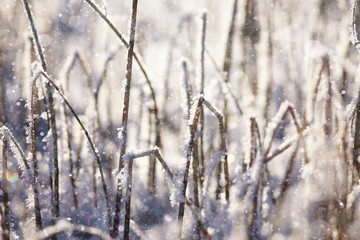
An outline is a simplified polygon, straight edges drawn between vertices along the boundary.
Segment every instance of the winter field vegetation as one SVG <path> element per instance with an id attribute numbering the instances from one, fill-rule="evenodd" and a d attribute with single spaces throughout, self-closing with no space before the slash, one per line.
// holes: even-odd
<path id="1" fill-rule="evenodd" d="M 0 157 L 1 167 L 0 222 L 2 239 L 298 239 L 360 239 L 360 74 L 359 70 L 360 0 L 180 0 L 50 0 L 22 0 L 12 1 L 2 0 L 0 10 Z"/>

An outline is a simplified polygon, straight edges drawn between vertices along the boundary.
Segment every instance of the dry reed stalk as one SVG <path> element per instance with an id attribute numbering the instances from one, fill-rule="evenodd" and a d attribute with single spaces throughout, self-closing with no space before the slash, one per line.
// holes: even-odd
<path id="1" fill-rule="evenodd" d="M 359 162 L 358 157 L 360 153 L 360 100 L 360 89 L 359 91 L 358 98 L 356 108 L 356 112 L 355 131 L 354 136 L 353 157 L 353 163 L 357 171 L 357 175 L 360 175 L 360 166 Z M 360 23 L 360 15 L 358 9 L 359 11 L 360 0 L 354 0 L 352 22 L 352 42 L 353 44 L 358 50 L 360 52 L 359 47 L 360 29 L 359 31 Z"/>
<path id="2" fill-rule="evenodd" d="M 156 160 L 155 160 L 153 155 L 149 155 L 149 162 L 148 181 L 148 188 L 150 192 L 150 193 L 154 195 L 156 190 Z M 150 107 L 149 110 L 149 131 L 148 146 L 150 146 L 152 145 L 151 141 L 152 131 L 151 125 L 152 127 L 152 111 L 153 111 Z"/>
<path id="3" fill-rule="evenodd" d="M 272 94 L 273 82 L 273 49 L 272 30 L 273 32 L 272 25 L 272 16 L 273 18 L 272 12 L 270 7 L 268 5 L 267 18 L 267 28 L 268 32 L 267 47 L 268 45 L 267 52 L 267 56 L 268 62 L 267 66 L 268 70 L 268 82 L 266 88 L 266 97 L 264 115 L 264 119 L 267 121 L 269 117 L 270 106 Z"/>
<path id="4" fill-rule="evenodd" d="M 128 119 L 130 100 L 130 92 L 132 76 L 132 65 L 134 53 L 135 37 L 136 22 L 137 14 L 137 0 L 133 0 L 132 3 L 131 24 L 130 29 L 130 38 L 128 47 L 128 51 L 126 73 L 126 82 L 124 95 L 123 112 L 122 118 L 121 137 L 120 155 L 118 172 L 120 172 L 124 167 L 124 160 L 123 158 L 126 152 L 127 136 Z M 115 239 L 118 235 L 118 228 L 120 221 L 120 212 L 122 197 L 122 192 L 118 185 L 117 190 L 115 204 L 115 208 L 113 226 L 111 236 Z M 125 226 L 130 226 L 130 202 L 126 202 L 125 209 Z M 127 240 L 129 239 L 129 232 L 124 232 L 124 239 Z M 128 178 L 129 181 L 129 175 Z"/>
<path id="5" fill-rule="evenodd" d="M 257 10 L 258 12 L 257 1 L 255 0 L 247 0 L 245 7 L 245 21 L 241 33 L 242 34 L 241 38 L 243 50 L 244 60 L 244 67 L 243 72 L 247 74 L 250 83 L 251 90 L 253 95 L 256 96 L 258 91 L 257 58 L 256 44 L 260 41 L 260 29 L 261 29 L 260 25 Z"/>
<path id="6" fill-rule="evenodd" d="M 189 82 L 189 74 L 187 66 L 187 62 L 185 61 L 183 61 L 182 64 L 184 76 L 183 76 L 185 92 L 186 94 L 187 112 L 187 114 L 186 119 L 189 120 L 190 118 L 190 112 L 192 103 L 191 99 L 192 97 L 192 93 L 191 88 Z"/>
<path id="7" fill-rule="evenodd" d="M 251 124 L 250 125 L 250 135 L 251 141 L 250 139 L 251 144 L 250 155 L 250 160 L 248 169 L 250 169 L 252 166 L 256 158 L 257 154 L 257 143 L 261 149 L 262 145 L 261 147 L 261 139 L 258 125 L 256 119 L 253 117 L 251 117 L 250 120 Z"/>
<path id="8" fill-rule="evenodd" d="M 5 112 L 6 106 L 6 88 L 5 73 L 3 68 L 0 68 L 0 127 L 5 125 L 6 123 L 6 116 Z M 0 58 L 0 66 L 4 66 L 5 64 L 5 60 L 4 58 Z M 2 48 L 0 48 L 0 52 L 3 52 Z"/>
<path id="9" fill-rule="evenodd" d="M 200 132 L 199 141 L 194 142 L 194 146 L 193 151 L 195 151 L 193 157 L 193 162 L 194 190 L 195 206 L 199 208 L 199 183 L 201 187 L 204 178 L 205 168 L 204 144 L 205 115 L 203 105 L 201 105 L 200 120 Z M 200 94 L 204 97 L 205 79 L 205 44 L 206 38 L 207 18 L 207 14 L 205 11 L 202 15 L 202 25 L 201 44 L 200 67 L 201 76 L 200 81 Z"/>
<path id="10" fill-rule="evenodd" d="M 325 136 L 329 139 L 332 135 L 332 110 L 332 90 L 331 83 L 330 68 L 329 57 L 330 56 L 326 55 L 322 58 L 323 64 L 327 74 L 327 81 L 328 85 L 326 98 L 325 103 L 325 119 L 324 130 Z"/>
<path id="11" fill-rule="evenodd" d="M 352 43 L 358 50 L 360 53 L 358 46 L 359 48 L 360 31 L 359 26 L 360 28 L 360 15 L 359 10 L 360 0 L 354 0 L 352 11 L 352 32 L 351 41 Z"/>
<path id="12" fill-rule="evenodd" d="M 54 222 L 60 215 L 60 205 L 59 182 L 59 175 L 58 152 L 58 139 L 56 123 L 56 119 L 54 105 L 53 93 L 50 84 L 46 84 L 46 94 L 48 99 L 47 104 L 48 104 L 47 109 L 50 116 L 50 126 L 52 134 L 53 140 L 53 154 L 54 170 L 53 175 L 54 191 L 52 191 L 52 197 L 54 204 L 53 212 L 54 210 L 53 219 Z M 23 0 L 23 1 L 27 14 L 30 24 L 34 38 L 37 50 L 43 70 L 43 71 L 47 72 L 47 67 L 38 35 L 30 8 L 29 1 L 27 0 Z M 56 236 L 53 238 L 56 239 Z"/>
<path id="13" fill-rule="evenodd" d="M 224 76 L 223 80 L 226 86 L 229 83 L 231 67 L 232 65 L 232 57 L 233 43 L 235 28 L 236 16 L 238 9 L 238 0 L 234 0 L 231 19 L 227 38 L 227 43 L 226 43 L 224 60 L 223 64 L 222 73 Z M 223 106 L 223 110 L 225 125 L 225 131 L 227 131 L 228 127 L 228 106 L 227 99 L 225 96 Z"/>
<path id="14" fill-rule="evenodd" d="M 355 168 L 357 171 L 358 175 L 360 175 L 360 169 L 359 158 L 358 160 L 360 153 L 360 87 L 359 90 L 356 108 L 355 110 L 356 114 L 355 121 L 354 135 L 353 156 L 353 164 Z"/>
<path id="15" fill-rule="evenodd" d="M 187 185 L 188 181 L 188 177 L 191 159 L 192 152 L 194 145 L 195 139 L 195 135 L 197 131 L 197 127 L 200 115 L 202 102 L 199 99 L 196 105 L 196 109 L 192 120 L 192 124 L 190 126 L 190 138 L 188 143 L 186 147 L 186 163 L 185 170 L 182 182 L 181 196 L 182 194 L 183 199 L 179 204 L 178 219 L 178 223 L 180 232 L 180 236 L 179 236 L 181 239 L 182 231 L 183 219 L 185 211 L 185 201 Z"/>
<path id="16" fill-rule="evenodd" d="M 277 202 L 280 202 L 281 200 L 285 195 L 285 193 L 288 189 L 290 184 L 291 176 L 294 166 L 296 157 L 299 149 L 300 142 L 300 138 L 299 138 L 296 143 L 295 149 L 291 155 L 290 157 L 290 161 L 286 169 L 285 176 L 280 189 L 280 194 L 277 200 Z"/>
<path id="17" fill-rule="evenodd" d="M 39 176 L 38 162 L 36 158 L 37 145 L 36 138 L 36 134 L 38 127 L 39 103 L 38 99 L 38 94 L 36 86 L 36 82 L 40 76 L 40 72 L 34 72 L 34 76 L 31 80 L 30 104 L 29 121 L 29 135 L 28 137 L 30 141 L 30 157 L 29 162 L 33 162 L 33 176 L 34 194 L 35 216 L 36 230 L 42 230 L 42 221 L 40 204 L 39 195 L 39 183 L 38 174 Z"/>
<path id="18" fill-rule="evenodd" d="M 229 185 L 230 187 L 229 173 L 227 157 L 227 151 L 225 137 L 225 129 L 223 121 L 223 117 L 221 113 L 214 108 L 210 103 L 201 96 L 200 96 L 196 104 L 196 108 L 192 119 L 192 123 L 190 126 L 190 136 L 188 144 L 186 146 L 186 163 L 184 175 L 183 177 L 181 194 L 184 199 L 186 199 L 186 191 L 187 187 L 189 170 L 190 166 L 192 152 L 194 145 L 196 132 L 198 123 L 200 118 L 201 108 L 203 104 L 217 117 L 219 125 L 220 139 L 220 147 L 222 152 L 224 152 L 224 157 L 223 162 L 225 182 L 225 198 L 228 205 L 229 203 Z M 180 236 L 182 233 L 183 218 L 185 210 L 185 205 L 186 201 L 182 200 L 179 205 L 178 219 L 178 223 L 180 231 Z M 220 195 L 218 188 L 221 192 L 222 187 L 220 183 L 220 178 L 218 178 L 218 182 L 217 195 Z M 218 165 L 221 166 L 221 163 Z"/>
<path id="19" fill-rule="evenodd" d="M 10 236 L 10 231 L 9 204 L 7 180 L 8 171 L 7 166 L 7 150 L 8 144 L 6 139 L 5 136 L 1 136 L 2 144 L 2 186 L 3 204 L 3 208 L 4 208 L 2 216 L 2 240 L 6 240 L 10 239 L 9 234 Z"/>

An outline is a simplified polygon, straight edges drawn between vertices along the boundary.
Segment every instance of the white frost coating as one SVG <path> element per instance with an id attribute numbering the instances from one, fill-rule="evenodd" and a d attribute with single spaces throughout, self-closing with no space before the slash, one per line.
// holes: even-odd
<path id="1" fill-rule="evenodd" d="M 124 142 L 124 136 L 126 133 L 123 127 L 119 127 L 121 128 L 117 128 L 118 132 L 117 137 L 118 135 L 118 139 L 120 140 L 120 147 Z"/>
<path id="2" fill-rule="evenodd" d="M 354 203 L 359 202 L 360 194 L 360 185 L 358 185 L 349 195 L 347 201 L 347 211 L 351 209 Z"/>
<path id="3" fill-rule="evenodd" d="M 136 156 L 137 155 L 133 152 L 129 152 L 123 156 L 124 165 L 125 164 L 129 164 L 131 160 L 133 160 Z"/>
<path id="4" fill-rule="evenodd" d="M 127 176 L 128 168 L 128 164 L 125 164 L 125 167 L 122 169 L 120 171 L 117 175 L 118 187 L 121 189 L 126 189 L 127 187 Z"/>
<path id="5" fill-rule="evenodd" d="M 26 142 L 30 144 L 31 142 L 31 129 L 33 129 L 34 125 L 34 121 L 36 117 L 36 115 L 32 114 L 34 110 L 32 109 L 33 107 L 33 102 L 35 97 L 34 93 L 34 89 L 36 82 L 40 76 L 42 72 L 42 70 L 38 64 L 34 63 L 34 72 L 29 82 L 28 91 L 28 95 L 26 103 L 26 105 L 29 109 L 29 113 L 27 121 L 28 121 L 29 125 L 29 127 L 25 127 L 25 131 L 27 136 L 26 138 Z"/>
<path id="6" fill-rule="evenodd" d="M 277 113 L 272 119 L 270 123 L 268 125 L 266 131 L 266 136 L 264 142 L 265 149 L 267 149 L 269 147 L 272 140 L 273 134 L 276 129 L 276 128 L 281 121 L 286 112 L 291 105 L 286 99 L 281 105 L 278 112 Z"/>
<path id="7" fill-rule="evenodd" d="M 185 200 L 182 195 L 183 184 L 182 182 L 183 178 L 183 174 L 174 174 L 173 183 L 173 184 L 171 187 L 170 202 L 172 207 L 174 207 L 181 202 L 184 202 Z"/>
<path id="8" fill-rule="evenodd" d="M 204 96 L 201 94 L 198 95 L 193 98 L 193 103 L 190 110 L 190 115 L 188 123 L 190 125 L 192 125 L 195 115 L 196 111 L 199 111 L 200 109 L 198 110 L 199 107 L 198 106 L 199 100 Z"/>
<path id="9" fill-rule="evenodd" d="M 25 156 L 23 151 L 19 143 L 16 144 L 12 141 L 16 140 L 10 131 L 7 127 L 4 126 L 0 128 L 0 135 L 4 135 L 4 136 L 8 135 L 9 136 L 11 140 L 7 142 L 9 142 L 10 149 L 14 156 L 18 164 L 19 168 L 21 172 L 21 177 L 27 177 L 23 174 L 27 174 L 26 169 L 24 162 L 23 156 Z"/>

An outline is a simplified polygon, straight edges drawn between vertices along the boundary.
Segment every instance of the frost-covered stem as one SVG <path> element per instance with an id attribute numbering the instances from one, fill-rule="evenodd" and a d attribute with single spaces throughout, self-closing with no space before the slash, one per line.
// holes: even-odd
<path id="1" fill-rule="evenodd" d="M 290 161 L 288 165 L 287 169 L 285 173 L 285 177 L 283 181 L 281 186 L 280 195 L 278 198 L 277 202 L 283 198 L 289 186 L 291 178 L 291 174 L 295 163 L 296 156 L 298 152 L 300 141 L 300 137 L 297 141 L 297 143 L 295 149 L 290 158 Z"/>
<path id="2" fill-rule="evenodd" d="M 155 194 L 156 186 L 156 160 L 155 160 L 153 155 L 149 155 L 149 162 L 148 181 L 148 186 L 150 193 L 154 195 Z M 153 109 L 149 108 L 149 133 L 148 142 L 148 146 L 151 146 L 152 142 L 151 144 L 152 127 L 151 129 L 152 123 L 152 110 Z"/>
<path id="3" fill-rule="evenodd" d="M 15 138 L 11 132 L 6 126 L 2 126 L 1 128 L 0 126 L 0 136 L 6 136 L 5 133 L 7 133 L 7 134 L 15 146 L 16 148 L 19 152 L 21 158 L 25 167 L 28 172 L 27 173 L 31 179 L 33 177 L 31 172 L 29 171 L 31 170 L 26 158 L 24 151 L 23 151 L 18 142 Z"/>
<path id="4" fill-rule="evenodd" d="M 124 168 L 124 157 L 126 150 L 127 138 L 128 116 L 129 112 L 130 96 L 130 91 L 132 76 L 132 65 L 134 53 L 135 37 L 136 22 L 137 12 L 137 0 L 133 0 L 132 3 L 131 26 L 130 27 L 130 38 L 128 48 L 126 79 L 123 108 L 122 121 L 122 127 L 121 136 L 122 142 L 120 147 L 119 172 Z M 115 238 L 118 236 L 118 228 L 120 220 L 120 212 L 122 196 L 122 192 L 118 185 L 117 187 L 116 201 L 115 203 L 114 222 L 112 232 L 112 237 Z M 130 218 L 125 219 L 124 239 L 127 240 L 129 239 L 129 234 Z M 126 211 L 130 211 L 130 204 L 131 203 L 127 202 L 125 207 Z"/>
<path id="5" fill-rule="evenodd" d="M 256 118 L 251 117 L 250 119 L 251 123 L 250 128 L 250 140 L 251 144 L 250 148 L 250 156 L 249 169 L 252 167 L 253 163 L 255 160 L 258 150 L 256 146 L 256 136 L 259 138 L 260 138 L 258 130 L 257 123 L 255 119 Z M 261 143 L 259 139 L 259 145 Z"/>
<path id="6" fill-rule="evenodd" d="M 234 35 L 235 27 L 236 16 L 237 12 L 237 8 L 238 0 L 234 0 L 234 2 L 232 12 L 232 16 L 228 33 L 227 41 L 225 50 L 225 54 L 223 66 L 223 71 L 226 77 L 225 82 L 228 82 L 229 80 L 229 76 L 232 63 L 232 52 Z"/>
<path id="7" fill-rule="evenodd" d="M 6 102 L 7 101 L 6 96 L 6 83 L 4 70 L 0 70 L 0 127 L 5 125 L 6 123 L 6 116 L 5 112 Z M 0 65 L 3 66 L 5 65 L 4 60 L 5 60 L 4 58 L 0 58 Z M 0 48 L 0 52 L 3 52 L 3 50 L 4 49 Z"/>
<path id="8" fill-rule="evenodd" d="M 198 181 L 198 177 L 196 176 L 195 175 L 199 175 L 200 180 L 202 181 L 204 177 L 205 170 L 204 153 L 204 136 L 205 118 L 203 106 L 202 104 L 201 106 L 200 121 L 200 129 L 199 148 L 195 145 L 193 149 L 194 150 L 198 152 L 197 156 L 199 156 L 193 160 L 196 160 L 192 163 L 195 167 L 196 172 L 194 173 L 195 179 L 194 190 L 194 191 L 198 192 Z M 201 79 L 200 94 L 204 97 L 205 77 L 205 50 L 206 30 L 207 18 L 207 14 L 205 11 L 202 15 L 202 24 L 201 47 L 201 70 L 200 68 L 201 74 Z M 198 199 L 198 193 L 197 193 L 195 197 L 195 201 L 197 205 L 199 203 Z M 199 168 L 200 172 L 196 170 Z"/>
<path id="9" fill-rule="evenodd" d="M 42 72 L 41 74 L 45 77 L 50 84 L 57 92 L 63 100 L 66 105 L 70 111 L 77 121 L 84 133 L 88 141 L 96 159 L 97 165 L 98 168 L 100 173 L 103 189 L 106 202 L 107 210 L 109 221 L 110 224 L 111 216 L 110 205 L 108 192 L 106 183 L 102 168 L 101 163 L 100 157 L 90 136 L 86 128 L 64 95 L 59 88 L 54 82 L 46 73 Z"/>
<path id="10" fill-rule="evenodd" d="M 261 182 L 263 181 L 262 176 L 257 183 L 254 183 L 257 185 L 256 188 L 257 189 L 253 197 L 253 201 L 250 219 L 250 222 L 248 228 L 248 234 L 250 239 L 260 239 L 260 233 L 256 221 L 259 216 L 259 211 L 258 213 L 259 204 L 258 206 L 259 200 L 261 203 L 262 197 L 262 193 L 261 189 L 262 187 Z"/>
<path id="11" fill-rule="evenodd" d="M 54 202 L 54 217 L 57 218 L 60 216 L 60 206 L 59 183 L 59 177 L 58 154 L 58 147 L 57 138 L 58 140 L 57 132 L 55 112 L 54 106 L 54 102 L 52 90 L 49 84 L 46 84 L 46 91 L 48 99 L 48 110 L 50 113 L 50 125 L 52 133 L 53 140 L 54 172 L 54 196 L 53 194 Z M 45 72 L 47 71 L 47 67 L 37 32 L 33 18 L 30 8 L 28 0 L 23 0 L 24 5 L 29 19 L 36 46 L 38 54 L 39 55 L 42 67 Z"/>
<path id="12" fill-rule="evenodd" d="M 256 43 L 258 43 L 260 39 L 260 23 L 259 21 L 257 1 L 255 0 L 247 0 L 245 7 L 245 20 L 244 24 L 242 28 L 242 35 L 241 37 L 245 64 L 244 62 L 244 71 L 248 76 L 250 83 L 251 90 L 254 96 L 257 96 L 258 90 L 258 85 L 257 62 L 257 58 Z"/>
<path id="13" fill-rule="evenodd" d="M 257 205 L 258 195 L 260 191 L 259 190 L 261 186 L 261 181 L 263 180 L 265 161 L 265 157 L 264 152 L 262 147 L 258 150 L 260 150 L 260 155 L 257 159 L 253 166 L 251 174 L 251 184 L 249 188 L 249 191 L 247 191 L 245 203 L 246 204 L 246 208 L 250 210 L 245 213 L 246 217 L 246 221 L 248 222 L 248 235 L 250 239 L 257 239 L 259 238 L 258 234 L 261 234 L 257 232 L 253 232 L 254 228 L 253 228 L 256 217 L 257 211 L 256 212 Z M 251 214 L 249 220 L 249 213 Z"/>
<path id="14" fill-rule="evenodd" d="M 227 154 L 226 139 L 225 137 L 226 131 L 224 123 L 224 118 L 222 114 L 205 99 L 201 97 L 201 100 L 210 111 L 217 117 L 219 126 L 220 142 L 220 147 L 222 152 L 223 150 L 224 154 L 223 164 L 224 166 L 225 186 L 225 198 L 227 203 L 229 204 L 229 200 L 230 196 L 229 191 L 230 184 L 229 175 L 228 163 Z"/>
<path id="15" fill-rule="evenodd" d="M 197 130 L 197 127 L 201 110 L 202 101 L 199 99 L 197 103 L 197 104 L 193 119 L 192 118 L 192 123 L 190 127 L 190 137 L 189 141 L 187 145 L 186 154 L 186 163 L 185 170 L 182 182 L 182 185 L 181 194 L 183 198 L 179 205 L 178 219 L 178 223 L 180 232 L 180 236 L 179 236 L 181 239 L 182 231 L 183 220 L 185 209 L 185 204 L 186 192 L 188 180 L 189 169 L 190 167 L 191 155 L 195 139 L 195 135 Z"/>
<path id="16" fill-rule="evenodd" d="M 29 2 L 29 0 L 23 0 L 26 11 L 30 22 L 31 28 L 34 38 L 38 54 L 39 55 L 43 70 L 46 71 L 47 69 L 45 59 L 43 54 L 42 49 L 35 24 L 33 18 L 30 7 Z"/>
<path id="17" fill-rule="evenodd" d="M 230 84 L 228 80 L 227 82 L 226 80 L 228 77 L 220 68 L 211 54 L 207 48 L 206 51 L 206 52 L 211 61 L 222 80 L 222 85 L 223 85 L 227 92 L 226 96 L 230 95 L 229 98 L 231 97 L 231 98 L 234 102 L 236 108 L 240 116 L 243 114 L 243 111 L 242 111 L 238 100 L 234 93 Z"/>
<path id="18" fill-rule="evenodd" d="M 272 153 L 267 155 L 266 158 L 266 163 L 270 162 L 271 160 L 279 155 L 291 147 L 295 141 L 296 142 L 299 138 L 300 140 L 300 136 L 298 139 L 291 139 L 288 141 L 282 144 L 275 150 Z"/>
<path id="19" fill-rule="evenodd" d="M 234 0 L 233 8 L 232 11 L 232 15 L 231 19 L 227 38 L 227 42 L 225 48 L 225 53 L 223 65 L 222 72 L 224 75 L 224 82 L 226 86 L 229 83 L 230 73 L 232 62 L 232 57 L 233 41 L 235 29 L 235 23 L 237 11 L 238 0 Z M 225 131 L 227 131 L 228 125 L 228 101 L 226 97 L 224 97 L 223 108 L 224 119 L 225 123 L 224 122 L 225 127 Z"/>
<path id="20" fill-rule="evenodd" d="M 326 70 L 327 74 L 328 86 L 326 99 L 325 104 L 325 118 L 324 131 L 325 135 L 327 138 L 331 137 L 332 133 L 332 91 L 331 86 L 330 69 L 329 58 L 327 55 L 323 57 L 323 64 Z"/>
<path id="21" fill-rule="evenodd" d="M 33 164 L 33 176 L 34 174 L 33 182 L 34 190 L 33 188 L 34 194 L 35 216 L 35 221 L 37 230 L 42 230 L 42 221 L 40 203 L 39 197 L 38 174 L 39 173 L 38 164 L 36 157 L 36 148 L 37 144 L 36 139 L 37 126 L 38 124 L 37 119 L 38 111 L 39 107 L 37 106 L 39 102 L 34 99 L 38 99 L 36 84 L 36 80 L 40 77 L 40 73 L 35 73 L 35 79 L 32 79 L 31 86 L 30 107 L 29 120 L 30 128 L 29 132 L 30 146 L 30 160 Z"/>
<path id="22" fill-rule="evenodd" d="M 124 239 L 131 239 L 129 238 L 130 230 L 130 222 L 131 204 L 132 186 L 132 176 L 133 160 L 134 159 L 130 158 L 128 164 L 127 183 L 126 195 L 125 204 L 125 213 L 124 232 Z"/>
<path id="23" fill-rule="evenodd" d="M 156 129 L 155 128 L 156 135 L 155 144 L 160 147 L 161 147 L 161 134 L 160 130 L 161 126 L 160 122 L 161 123 L 158 112 L 158 106 L 156 101 L 155 92 L 152 86 L 151 80 L 150 79 L 141 60 L 141 58 L 134 50 L 133 52 L 133 56 L 145 78 L 148 86 L 150 90 L 154 106 L 153 108 L 153 112 L 156 119 L 155 125 Z M 131 42 L 128 43 L 122 35 L 105 14 L 103 14 L 99 8 L 90 0 L 83 0 L 85 1 L 89 4 L 100 17 L 104 20 L 117 36 L 128 49 L 131 43 Z"/>
<path id="24" fill-rule="evenodd" d="M 3 205 L 4 209 L 2 217 L 2 223 L 3 227 L 2 232 L 2 238 L 3 240 L 7 240 L 9 239 L 10 229 L 9 208 L 8 188 L 7 187 L 7 144 L 8 144 L 6 139 L 5 136 L 2 136 L 2 185 Z"/>
<path id="25" fill-rule="evenodd" d="M 359 31 L 360 23 L 360 15 L 358 7 L 360 5 L 360 1 L 358 0 L 354 0 L 354 2 L 352 12 L 352 42 L 355 47 L 359 50 L 358 45 L 359 47 L 360 29 Z"/>
<path id="26" fill-rule="evenodd" d="M 185 61 L 183 61 L 182 64 L 184 76 L 184 84 L 186 96 L 187 110 L 187 115 L 186 119 L 189 120 L 190 116 L 191 102 L 192 94 L 189 82 L 189 75 L 187 67 L 187 62 Z"/>
<path id="27" fill-rule="evenodd" d="M 84 135 L 80 135 L 79 143 L 78 144 L 77 143 L 78 147 L 75 158 L 76 158 L 75 166 L 76 168 L 76 179 L 80 178 L 79 177 L 81 166 L 81 156 L 83 145 L 84 139 Z"/>
<path id="28" fill-rule="evenodd" d="M 268 81 L 266 87 L 266 92 L 265 98 L 266 96 L 265 104 L 264 117 L 265 121 L 268 121 L 270 108 L 271 99 L 272 95 L 273 83 L 273 49 L 272 28 L 272 13 L 271 8 L 268 7 L 267 14 L 267 26 L 268 33 L 267 46 L 268 46 L 267 50 L 267 54 L 268 64 L 267 63 L 268 71 Z"/>
<path id="29" fill-rule="evenodd" d="M 193 158 L 192 165 L 193 169 L 194 193 L 194 203 L 196 207 L 197 207 L 201 206 L 199 204 L 199 176 L 201 179 L 201 175 L 199 173 L 199 168 L 200 168 L 199 164 L 198 145 L 196 141 L 194 143 L 193 152 L 192 150 Z"/>
<path id="30" fill-rule="evenodd" d="M 92 180 L 93 187 L 94 197 L 94 208 L 97 208 L 98 207 L 97 196 L 97 190 L 96 175 L 96 164 L 94 160 L 92 163 L 92 169 L 93 173 Z"/>
<path id="31" fill-rule="evenodd" d="M 360 173 L 360 166 L 358 158 L 359 158 L 360 152 L 360 87 L 359 90 L 356 108 L 355 110 L 356 114 L 355 121 L 354 138 L 353 155 L 353 164 L 355 167 L 359 175 Z"/>
<path id="32" fill-rule="evenodd" d="M 281 121 L 285 118 L 287 113 L 289 113 L 294 122 L 294 124 L 297 130 L 298 134 L 301 134 L 302 130 L 302 127 L 301 127 L 292 105 L 290 105 L 290 103 L 286 101 L 280 107 L 280 109 L 273 119 L 271 125 L 273 125 L 272 132 L 267 142 L 267 148 L 265 152 L 265 154 L 266 158 L 268 154 L 269 154 L 272 143 L 276 133 L 276 130 L 280 127 Z"/>
<path id="33" fill-rule="evenodd" d="M 316 98 L 318 93 L 321 80 L 322 74 L 325 68 L 324 64 L 323 63 L 319 73 L 315 86 L 314 90 L 312 94 L 311 107 L 311 111 L 312 117 L 310 120 L 306 110 L 304 116 L 304 120 L 306 124 L 307 125 L 308 125 L 314 121 L 315 112 L 315 108 Z"/>
<path id="34" fill-rule="evenodd" d="M 206 30 L 207 18 L 207 14 L 205 11 L 202 15 L 202 27 L 201 44 L 201 57 L 200 62 L 201 60 L 201 70 L 200 68 L 201 74 L 201 79 L 200 94 L 204 94 L 205 76 L 205 68 L 204 70 L 205 61 L 204 57 L 205 53 L 205 48 Z"/>

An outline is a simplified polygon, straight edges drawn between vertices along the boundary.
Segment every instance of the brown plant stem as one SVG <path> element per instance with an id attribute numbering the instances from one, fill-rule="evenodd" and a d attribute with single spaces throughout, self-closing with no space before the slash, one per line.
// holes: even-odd
<path id="1" fill-rule="evenodd" d="M 131 26 L 130 29 L 130 38 L 128 48 L 126 79 L 123 108 L 121 135 L 120 157 L 119 162 L 119 173 L 124 167 L 124 160 L 123 158 L 126 152 L 127 136 L 128 119 L 130 100 L 130 92 L 132 76 L 132 65 L 134 53 L 135 37 L 136 22 L 137 12 L 137 0 L 133 0 L 132 3 Z M 118 228 L 120 220 L 120 212 L 122 197 L 122 192 L 118 185 L 117 189 L 115 205 L 114 220 L 112 232 L 112 237 L 115 238 L 118 236 Z M 129 240 L 130 218 L 130 210 L 131 200 L 126 202 L 125 209 L 124 237 L 125 240 Z M 129 179 L 130 177 L 128 175 L 128 182 L 130 181 Z"/>
<path id="2" fill-rule="evenodd" d="M 3 209 L 2 222 L 2 239 L 5 240 L 11 239 L 9 238 L 10 232 L 10 227 L 9 208 L 9 204 L 7 180 L 7 173 L 8 175 L 7 168 L 7 150 L 8 144 L 6 139 L 5 136 L 2 136 L 2 187 L 3 203 L 4 211 Z"/>

